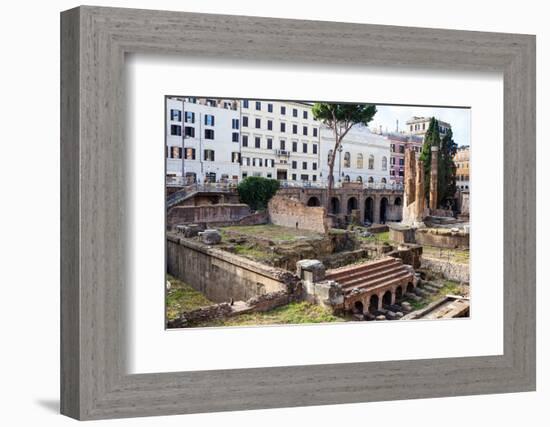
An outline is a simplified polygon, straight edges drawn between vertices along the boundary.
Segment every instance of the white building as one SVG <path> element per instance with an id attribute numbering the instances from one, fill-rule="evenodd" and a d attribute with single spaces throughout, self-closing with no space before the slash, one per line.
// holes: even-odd
<path id="1" fill-rule="evenodd" d="M 432 117 L 421 117 L 415 116 L 406 122 L 406 129 L 409 134 L 416 135 L 425 136 L 430 124 Z M 436 118 L 438 121 L 439 127 L 439 131 L 442 138 L 451 128 L 451 125 L 448 123 L 440 120 Z"/>
<path id="2" fill-rule="evenodd" d="M 336 154 L 333 173 L 336 185 L 340 182 L 361 182 L 365 184 L 385 184 L 389 182 L 390 145 L 386 137 L 371 132 L 367 126 L 354 125 L 342 141 L 341 149 Z M 323 182 L 327 184 L 329 175 L 329 159 L 332 155 L 335 142 L 333 130 L 323 125 L 320 130 L 321 142 L 320 141 Z"/>
<path id="3" fill-rule="evenodd" d="M 241 100 L 241 107 L 241 179 L 250 176 L 259 176 L 281 180 L 300 181 L 318 181 L 320 172 L 319 157 L 320 153 L 319 140 L 319 123 L 313 117 L 310 104 L 295 102 L 287 102 L 256 100 Z"/>
<path id="4" fill-rule="evenodd" d="M 184 176 L 186 182 L 208 182 L 238 180 L 240 172 L 240 115 L 238 102 L 233 100 L 171 97 L 166 97 L 166 170 L 167 178 Z"/>

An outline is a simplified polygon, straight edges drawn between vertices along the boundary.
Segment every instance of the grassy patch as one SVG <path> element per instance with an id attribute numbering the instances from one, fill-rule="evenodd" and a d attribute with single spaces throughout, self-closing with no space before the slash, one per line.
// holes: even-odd
<path id="1" fill-rule="evenodd" d="M 391 243 L 390 239 L 389 238 L 389 231 L 378 233 L 371 235 L 373 236 L 365 237 L 360 237 L 360 240 L 370 243 L 382 243 L 380 244 L 387 243 Z"/>
<path id="2" fill-rule="evenodd" d="M 441 282 L 444 286 L 436 293 L 432 294 L 429 294 L 420 301 L 406 300 L 409 301 L 413 309 L 414 310 L 418 310 L 423 308 L 435 301 L 442 298 L 446 295 L 450 294 L 454 295 L 467 296 L 467 293 L 464 286 L 457 282 L 449 280 L 445 280 Z"/>
<path id="3" fill-rule="evenodd" d="M 268 261 L 272 259 L 272 255 L 264 250 L 262 250 L 253 246 L 237 244 L 234 248 L 236 254 L 250 258 L 254 260 L 261 261 Z"/>
<path id="4" fill-rule="evenodd" d="M 263 224 L 265 225 L 243 226 L 230 226 L 221 228 L 222 232 L 225 231 L 235 232 L 243 235 L 244 236 L 258 237 L 281 242 L 288 242 L 307 237 L 315 237 L 321 234 L 305 230 L 299 230 L 288 227 L 286 227 L 270 224 Z"/>
<path id="5" fill-rule="evenodd" d="M 195 325 L 199 327 L 226 326 L 250 326 L 263 325 L 286 324 L 322 323 L 331 322 L 341 322 L 345 320 L 333 315 L 329 309 L 306 302 L 295 302 L 266 312 L 258 313 L 243 314 L 225 319 L 219 319 Z"/>
<path id="6" fill-rule="evenodd" d="M 449 249 L 439 248 L 431 246 L 423 246 L 423 256 L 427 258 L 431 258 L 436 259 L 458 263 L 467 264 L 469 263 L 469 250 L 459 249 Z"/>
<path id="7" fill-rule="evenodd" d="M 197 291 L 190 286 L 168 274 L 166 279 L 171 283 L 171 287 L 166 296 L 166 311 L 168 320 L 172 320 L 178 318 L 181 312 L 193 310 L 202 307 L 214 304 L 213 302 L 209 300 L 201 293 Z"/>

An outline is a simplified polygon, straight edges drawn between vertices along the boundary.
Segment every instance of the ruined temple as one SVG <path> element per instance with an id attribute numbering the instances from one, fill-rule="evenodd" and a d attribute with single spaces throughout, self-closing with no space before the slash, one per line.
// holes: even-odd
<path id="1" fill-rule="evenodd" d="M 423 225 L 423 220 L 425 216 L 426 200 L 424 186 L 424 169 L 422 161 L 415 156 L 415 151 L 408 149 L 405 153 L 405 178 L 404 197 L 403 216 L 402 223 L 406 225 L 417 227 Z"/>

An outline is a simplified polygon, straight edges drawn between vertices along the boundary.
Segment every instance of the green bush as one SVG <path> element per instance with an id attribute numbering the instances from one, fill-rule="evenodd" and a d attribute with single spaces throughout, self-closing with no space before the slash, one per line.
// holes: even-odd
<path id="1" fill-rule="evenodd" d="M 246 177 L 238 186 L 238 191 L 241 202 L 248 204 L 252 210 L 262 210 L 266 209 L 268 202 L 275 194 L 279 188 L 279 183 L 277 180 L 260 177 Z"/>

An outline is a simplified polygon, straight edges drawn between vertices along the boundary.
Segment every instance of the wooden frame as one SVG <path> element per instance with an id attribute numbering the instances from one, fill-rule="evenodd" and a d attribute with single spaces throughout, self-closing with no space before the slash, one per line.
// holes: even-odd
<path id="1" fill-rule="evenodd" d="M 95 419 L 329 404 L 535 390 L 535 36 L 355 24 L 92 7 L 85 6 L 63 12 L 61 16 L 61 372 L 61 413 L 79 419 Z M 504 78 L 504 355 L 494 356 L 210 371 L 129 375 L 125 374 L 125 279 L 128 267 L 126 262 L 124 120 L 124 56 L 127 52 L 163 53 L 202 57 L 291 61 L 309 64 L 378 65 L 500 71 Z"/>

